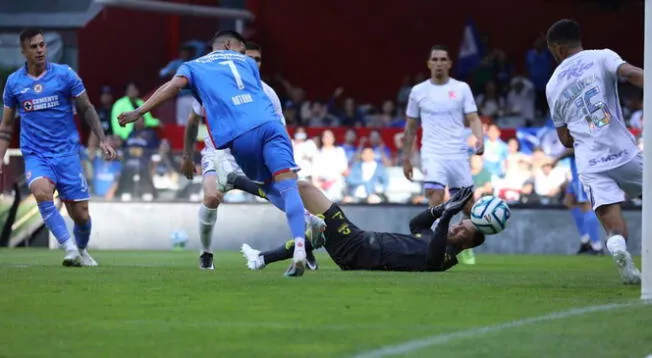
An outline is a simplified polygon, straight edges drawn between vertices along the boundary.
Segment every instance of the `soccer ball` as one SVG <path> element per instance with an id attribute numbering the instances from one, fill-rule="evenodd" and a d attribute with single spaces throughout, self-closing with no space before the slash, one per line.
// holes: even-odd
<path id="1" fill-rule="evenodd" d="M 511 213 L 509 206 L 502 200 L 494 196 L 483 196 L 472 207 L 470 215 L 470 220 L 478 230 L 486 234 L 496 234 L 504 230 L 508 223 Z"/>

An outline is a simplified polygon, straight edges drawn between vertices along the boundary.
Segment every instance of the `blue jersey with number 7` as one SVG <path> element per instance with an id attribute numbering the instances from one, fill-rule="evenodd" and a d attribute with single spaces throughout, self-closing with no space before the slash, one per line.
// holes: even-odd
<path id="1" fill-rule="evenodd" d="M 213 52 L 197 59 L 185 63 L 180 66 L 175 75 L 185 77 L 194 93 L 201 101 L 206 111 L 207 125 L 213 141 L 218 149 L 227 148 L 235 138 L 267 122 L 278 121 L 278 117 L 271 102 L 263 89 L 258 68 L 254 60 L 245 55 L 238 52 L 227 50 Z"/>

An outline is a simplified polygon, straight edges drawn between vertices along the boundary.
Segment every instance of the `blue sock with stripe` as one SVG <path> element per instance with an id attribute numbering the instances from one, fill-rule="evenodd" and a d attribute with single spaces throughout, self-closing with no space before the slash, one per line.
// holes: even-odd
<path id="1" fill-rule="evenodd" d="M 64 220 L 62 216 L 57 209 L 52 201 L 46 201 L 40 202 L 38 204 L 39 211 L 46 226 L 53 234 L 58 242 L 62 245 L 67 242 L 70 238 L 70 233 L 69 233 Z"/>
<path id="2" fill-rule="evenodd" d="M 86 248 L 88 244 L 90 238 L 91 230 L 92 226 L 90 218 L 85 224 L 80 226 L 76 224 L 74 226 L 73 231 L 77 245 L 77 247 L 81 250 Z"/>

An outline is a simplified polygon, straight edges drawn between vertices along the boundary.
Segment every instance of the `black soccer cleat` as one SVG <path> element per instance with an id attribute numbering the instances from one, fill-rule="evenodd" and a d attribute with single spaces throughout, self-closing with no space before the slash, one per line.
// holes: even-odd
<path id="1" fill-rule="evenodd" d="M 203 252 L 200 256 L 199 260 L 200 268 L 200 269 L 205 270 L 214 270 L 213 259 L 213 254 L 208 252 Z"/>
<path id="2" fill-rule="evenodd" d="M 306 258 L 306 263 L 309 270 L 313 271 L 317 271 L 319 268 L 319 266 L 316 258 L 312 252 L 308 252 Z"/>
<path id="3" fill-rule="evenodd" d="M 591 250 L 592 252 L 592 248 L 590 244 L 590 243 L 581 243 L 579 248 L 576 255 L 589 254 Z"/>

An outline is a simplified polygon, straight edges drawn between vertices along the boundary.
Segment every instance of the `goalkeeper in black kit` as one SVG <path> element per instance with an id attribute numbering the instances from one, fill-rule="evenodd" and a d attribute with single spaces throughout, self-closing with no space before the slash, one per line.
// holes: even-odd
<path id="1" fill-rule="evenodd" d="M 345 216 L 340 207 L 329 200 L 315 187 L 311 183 L 301 182 L 299 186 L 304 205 L 310 212 L 323 218 L 327 226 L 325 232 L 317 237 L 308 237 L 305 250 L 309 251 L 323 246 L 335 263 L 343 270 L 426 271 L 446 271 L 458 263 L 456 255 L 463 250 L 481 245 L 485 239 L 484 234 L 477 230 L 470 220 L 465 219 L 451 226 L 450 221 L 469 202 L 473 195 L 472 187 L 462 188 L 448 201 L 440 205 L 428 208 L 411 219 L 409 225 L 410 235 L 403 234 L 367 231 L 360 229 Z M 274 250 L 263 252 L 254 249 L 246 244 L 242 245 L 242 252 L 246 259 L 248 267 L 253 270 L 258 270 L 273 262 L 293 258 L 294 242 L 289 240 L 285 245 Z M 439 222 L 434 231 L 430 228 L 438 218 Z M 309 230 L 306 236 L 311 236 Z"/>

